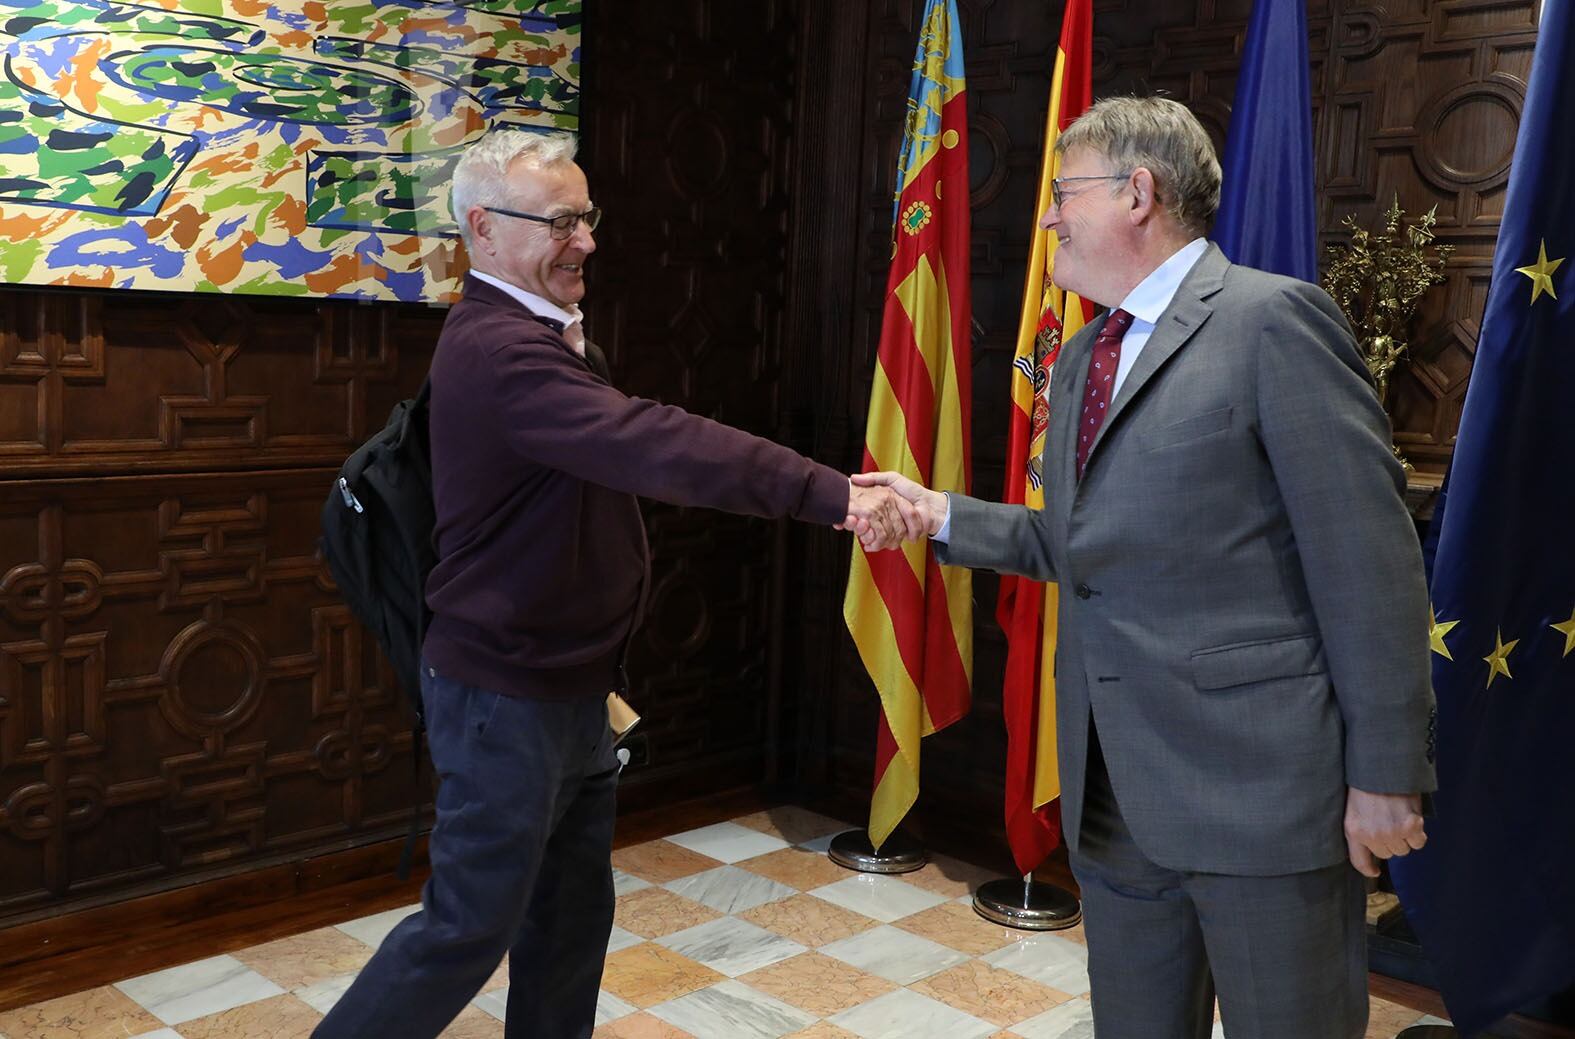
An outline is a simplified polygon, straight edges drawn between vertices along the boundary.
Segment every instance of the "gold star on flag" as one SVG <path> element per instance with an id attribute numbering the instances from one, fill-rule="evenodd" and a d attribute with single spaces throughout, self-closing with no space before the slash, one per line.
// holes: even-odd
<path id="1" fill-rule="evenodd" d="M 1544 239 L 1539 243 L 1539 255 L 1537 264 L 1516 268 L 1517 272 L 1525 275 L 1532 280 L 1533 292 L 1530 302 L 1534 304 L 1543 292 L 1553 298 L 1557 298 L 1552 281 L 1552 275 L 1564 261 L 1564 257 L 1548 260 Z"/>
<path id="2" fill-rule="evenodd" d="M 1517 639 L 1505 644 L 1502 639 L 1501 631 L 1496 633 L 1496 647 L 1493 652 L 1483 658 L 1488 664 L 1490 669 L 1487 687 L 1491 686 L 1493 680 L 1500 674 L 1507 678 L 1513 679 L 1506 661 L 1508 656 L 1518 643 Z"/>
<path id="3" fill-rule="evenodd" d="M 1566 621 L 1549 626 L 1565 636 L 1565 644 L 1562 656 L 1568 656 L 1575 648 L 1575 608 L 1572 608 L 1571 615 Z"/>
<path id="4" fill-rule="evenodd" d="M 1449 660 L 1454 660 L 1444 640 L 1445 636 L 1460 622 L 1452 621 L 1438 622 L 1430 604 L 1429 613 L 1429 638 L 1431 650 Z"/>

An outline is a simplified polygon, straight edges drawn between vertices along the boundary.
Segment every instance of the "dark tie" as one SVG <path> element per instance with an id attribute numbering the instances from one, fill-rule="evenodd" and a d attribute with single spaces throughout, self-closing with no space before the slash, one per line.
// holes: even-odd
<path id="1" fill-rule="evenodd" d="M 1076 476 L 1081 481 L 1090 450 L 1103 423 L 1113 396 L 1114 380 L 1120 360 L 1121 340 L 1133 321 L 1133 315 L 1118 308 L 1110 313 L 1095 340 L 1089 366 L 1079 421 L 1076 454 Z"/>

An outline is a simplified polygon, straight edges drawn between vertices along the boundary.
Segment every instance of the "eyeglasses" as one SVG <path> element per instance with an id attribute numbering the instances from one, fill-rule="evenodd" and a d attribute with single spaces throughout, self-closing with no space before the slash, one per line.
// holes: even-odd
<path id="1" fill-rule="evenodd" d="M 1130 172 L 1116 175 L 1068 177 L 1054 178 L 1051 183 L 1053 202 L 1058 208 L 1063 205 L 1067 196 L 1064 186 L 1071 182 L 1080 181 L 1123 180 L 1132 175 Z"/>
<path id="2" fill-rule="evenodd" d="M 551 239 L 565 240 L 573 235 L 579 223 L 583 221 L 588 231 L 594 232 L 599 225 L 602 215 L 602 209 L 594 207 L 582 213 L 546 217 L 493 206 L 482 206 L 486 211 L 549 225 Z"/>

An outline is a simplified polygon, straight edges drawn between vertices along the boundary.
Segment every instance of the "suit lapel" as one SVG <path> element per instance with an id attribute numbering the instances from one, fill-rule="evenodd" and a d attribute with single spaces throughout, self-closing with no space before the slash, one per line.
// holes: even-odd
<path id="1" fill-rule="evenodd" d="M 1088 465 L 1092 466 L 1101 444 L 1131 402 L 1169 359 L 1187 343 L 1212 313 L 1212 307 L 1206 300 L 1222 287 L 1225 271 L 1230 263 L 1212 242 L 1206 251 L 1183 280 L 1170 304 L 1161 315 L 1154 329 L 1124 381 L 1090 449 Z"/>

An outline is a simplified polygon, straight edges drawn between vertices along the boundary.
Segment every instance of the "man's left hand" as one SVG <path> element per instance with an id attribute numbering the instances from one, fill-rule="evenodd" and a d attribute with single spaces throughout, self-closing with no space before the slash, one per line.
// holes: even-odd
<path id="1" fill-rule="evenodd" d="M 1412 850 L 1422 848 L 1426 842 L 1420 794 L 1401 795 L 1372 793 L 1349 786 L 1344 824 L 1350 862 L 1363 875 L 1374 878 L 1380 875 L 1378 860 L 1406 855 Z"/>

